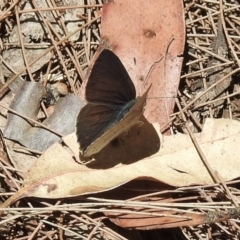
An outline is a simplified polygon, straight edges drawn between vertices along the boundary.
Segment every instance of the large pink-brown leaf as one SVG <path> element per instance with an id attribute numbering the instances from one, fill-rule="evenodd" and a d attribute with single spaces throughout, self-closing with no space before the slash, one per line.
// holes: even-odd
<path id="1" fill-rule="evenodd" d="M 172 113 L 174 105 L 174 96 L 176 96 L 180 78 L 180 73 L 183 59 L 181 55 L 183 54 L 185 39 L 184 12 L 182 0 L 154 0 L 150 1 L 142 0 L 134 0 L 130 1 L 124 0 L 115 0 L 103 5 L 101 32 L 101 42 L 99 51 L 103 48 L 109 48 L 116 53 L 123 63 L 135 85 L 138 95 L 141 95 L 152 83 L 145 110 L 145 116 L 149 122 L 158 122 L 161 124 L 166 123 L 168 116 Z M 90 65 L 88 73 L 85 79 L 87 81 L 90 70 L 98 54 L 97 53 Z M 84 86 L 82 93 L 84 95 Z"/>

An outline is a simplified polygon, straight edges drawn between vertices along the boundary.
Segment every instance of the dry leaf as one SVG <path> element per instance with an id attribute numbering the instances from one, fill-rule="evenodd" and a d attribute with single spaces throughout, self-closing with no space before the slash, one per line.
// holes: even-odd
<path id="1" fill-rule="evenodd" d="M 34 126 L 28 121 L 12 113 L 8 113 L 8 120 L 6 125 L 4 129 L 4 137 L 13 140 L 17 141 L 23 145 L 31 149 L 39 151 L 44 151 L 55 142 L 60 141 L 61 138 L 55 134 L 49 131 L 38 126 Z M 62 98 L 58 101 L 55 106 L 55 110 L 53 114 L 41 123 L 61 134 L 66 135 L 74 131 L 75 127 L 75 123 L 76 117 L 79 111 L 83 104 L 80 99 L 72 94 L 70 94 Z M 45 88 L 38 83 L 28 82 L 24 82 L 19 89 L 16 94 L 9 108 L 11 108 L 24 116 L 28 117 L 35 120 L 40 106 L 40 102 L 42 98 L 45 93 Z"/>
<path id="2" fill-rule="evenodd" d="M 212 184 L 213 182 L 207 170 L 203 164 L 189 136 L 180 134 L 178 135 L 165 137 L 162 147 L 159 152 L 149 157 L 137 162 L 127 165 L 119 165 L 113 168 L 102 170 L 94 170 L 81 165 L 74 161 L 71 153 L 77 153 L 76 137 L 75 136 L 68 140 L 71 151 L 67 150 L 57 143 L 48 149 L 36 162 L 29 171 L 28 175 L 24 181 L 24 188 L 11 197 L 5 204 L 7 205 L 19 198 L 29 196 L 48 198 L 64 198 L 105 191 L 115 188 L 134 179 L 142 178 L 153 179 L 174 186 L 183 186 L 195 184 Z M 238 147 L 240 127 L 240 122 L 227 119 L 208 119 L 204 126 L 203 132 L 195 136 L 201 147 L 212 168 L 218 172 L 224 181 L 229 181 L 240 176 L 240 169 L 239 165 L 240 157 L 235 151 Z"/>
<path id="3" fill-rule="evenodd" d="M 110 48 L 121 60 L 129 74 L 136 88 L 137 95 L 141 95 L 152 84 L 144 115 L 149 122 L 158 122 L 162 124 L 168 120 L 168 116 L 172 113 L 175 102 L 174 97 L 176 95 L 179 83 L 182 60 L 181 56 L 183 52 L 185 41 L 185 30 L 184 21 L 183 2 L 174 0 L 165 1 L 155 0 L 150 2 L 143 0 L 134 0 L 130 1 L 122 0 L 115 0 L 110 3 L 104 4 L 102 13 L 101 36 L 102 40 L 98 52 L 103 48 Z M 93 60 L 89 66 L 88 72 L 85 78 L 85 85 L 93 64 L 98 54 L 93 57 Z M 84 84 L 83 86 L 82 97 L 84 99 Z"/>
<path id="4" fill-rule="evenodd" d="M 124 228 L 138 229 L 145 230 L 165 228 L 184 227 L 189 226 L 193 226 L 203 224 L 211 224 L 223 221 L 238 215 L 237 213 L 239 210 L 238 208 L 234 209 L 229 209 L 226 211 L 220 211 L 212 212 L 212 211 L 205 213 L 194 212 L 190 210 L 182 211 L 177 209 L 169 210 L 158 209 L 154 209 L 138 208 L 139 209 L 134 208 L 135 211 L 141 212 L 145 212 L 149 213 L 148 215 L 134 214 L 121 214 L 115 213 L 118 209 L 114 208 L 112 213 L 105 214 L 108 216 L 109 215 L 111 221 L 115 223 L 115 224 Z M 121 208 L 121 211 L 125 210 L 126 211 L 132 209 Z M 148 201 L 151 202 L 151 200 Z M 159 216 L 153 216 L 158 215 Z"/>

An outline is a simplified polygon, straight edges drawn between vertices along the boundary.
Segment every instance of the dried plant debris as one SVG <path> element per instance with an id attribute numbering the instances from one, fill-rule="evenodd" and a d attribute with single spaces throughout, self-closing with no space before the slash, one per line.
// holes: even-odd
<path id="1" fill-rule="evenodd" d="M 81 8 L 76 8 L 68 9 L 60 14 L 56 12 L 48 10 L 49 11 L 30 11 L 36 9 L 46 9 L 50 6 L 44 1 L 27 1 L 21 5 L 20 9 L 15 12 L 20 21 L 9 20 L 11 24 L 8 27 L 6 33 L 2 35 L 5 48 L 2 53 L 3 58 L 8 66 L 10 66 L 14 69 L 14 73 L 10 70 L 9 70 L 7 66 L 3 65 L 3 73 L 5 77 L 8 77 L 15 73 L 21 71 L 26 62 L 29 63 L 33 62 L 36 58 L 41 57 L 38 61 L 30 66 L 29 70 L 33 73 L 40 69 L 50 60 L 51 56 L 50 52 L 45 51 L 50 48 L 52 40 L 51 34 L 60 36 L 62 37 L 70 32 L 73 32 L 77 30 L 81 21 L 79 21 L 78 15 L 82 15 L 85 11 Z M 83 3 L 83 1 L 76 1 L 73 0 L 67 1 L 67 5 L 72 6 L 76 6 Z M 79 38 L 79 32 L 77 32 L 68 39 L 71 41 L 77 41 Z M 60 23 L 60 16 L 66 22 L 66 26 Z M 4 6 L 3 2 L 0 6 Z"/>
<path id="2" fill-rule="evenodd" d="M 69 1 L 58 1 L 49 3 L 45 1 L 21 1 L 18 5 L 2 2 L 0 3 L 3 14 L 1 19 L 2 29 L 1 35 L 2 45 L 2 58 L 1 65 L 3 77 L 1 81 L 5 89 L 17 76 L 25 77 L 26 80 L 39 81 L 46 85 L 49 80 L 49 76 L 53 75 L 57 76 L 64 75 L 67 82 L 68 87 L 77 95 L 89 61 L 97 47 L 99 43 L 99 29 L 97 27 L 100 22 L 99 10 L 103 4 L 92 1 L 92 7 L 86 8 L 84 0 L 78 1 L 71 0 Z M 10 7 L 10 12 L 5 11 Z"/>
<path id="3" fill-rule="evenodd" d="M 16 113 L 9 113 L 8 116 L 8 121 L 6 126 L 4 130 L 4 137 L 17 141 L 27 147 L 33 150 L 42 151 L 46 150 L 50 146 L 54 143 L 60 140 L 60 135 L 66 135 L 75 131 L 75 120 L 80 109 L 84 104 L 80 99 L 72 94 L 70 94 L 65 97 L 58 100 L 55 106 L 54 113 L 49 116 L 46 120 L 42 122 L 47 128 L 52 129 L 52 131 L 43 128 L 31 122 L 31 119 L 36 120 L 40 107 L 40 103 L 43 97 L 46 93 L 45 89 L 38 83 L 26 82 L 22 84 L 10 106 Z M 24 116 L 30 118 L 25 120 Z M 17 112 L 20 116 L 16 115 Z"/>
<path id="4" fill-rule="evenodd" d="M 186 58 L 186 65 L 183 70 L 187 72 L 181 76 L 186 82 L 185 89 L 182 90 L 185 96 L 185 105 L 191 106 L 189 110 L 193 111 L 195 121 L 203 123 L 205 118 L 209 116 L 214 117 L 233 117 L 233 110 L 231 106 L 231 96 L 236 96 L 239 92 L 235 91 L 236 87 L 240 83 L 237 79 L 240 63 L 239 58 L 240 54 L 238 44 L 240 33 L 238 29 L 239 23 L 237 20 L 237 14 L 239 3 L 238 1 L 229 1 L 225 2 L 219 1 L 197 1 L 193 2 L 189 1 L 185 1 L 186 12 L 187 42 L 187 48 L 188 52 Z"/>
<path id="5" fill-rule="evenodd" d="M 4 77 L 8 78 L 13 76 L 17 72 L 21 71 L 24 65 L 24 60 L 23 56 L 22 51 L 21 49 L 9 49 L 3 51 L 2 56 L 5 61 L 6 65 L 4 63 L 3 67 L 3 71 Z M 38 61 L 30 68 L 32 73 L 38 70 L 45 64 L 50 61 L 50 54 L 44 54 L 45 51 L 40 49 L 25 49 L 26 54 L 26 58 L 29 63 L 33 62 L 36 58 L 40 56 L 45 56 Z M 11 66 L 14 71 L 9 70 L 7 66 Z"/>
<path id="6" fill-rule="evenodd" d="M 98 29 L 94 31 L 94 38 L 92 33 L 93 29 L 91 25 L 91 21 L 96 23 L 99 18 L 98 11 L 102 5 L 102 3 L 95 4 L 96 7 L 85 8 L 85 1 L 63 1 L 49 2 L 35 0 L 37 1 L 23 1 L 19 3 L 0 2 L 3 13 L 1 20 L 3 30 L 1 34 L 2 45 L 2 58 L 1 65 L 2 75 L 1 82 L 3 87 L 0 90 L 3 97 L 8 87 L 12 92 L 17 94 L 14 98 L 10 107 L 17 112 L 8 114 L 8 122 L 4 130 L 4 137 L 14 140 L 35 151 L 43 151 L 53 143 L 60 140 L 60 138 L 63 134 L 67 134 L 75 131 L 75 118 L 84 103 L 77 97 L 84 74 L 87 68 L 89 59 L 96 48 L 99 41 L 98 34 Z M 39 126 L 34 120 L 51 129 L 49 131 Z M 93 46 L 85 42 L 92 40 Z M 68 93 L 73 91 L 76 96 Z M 16 114 L 23 114 L 22 118 Z M 24 119 L 25 116 L 31 119 L 29 120 Z M 21 88 L 18 87 L 23 84 Z"/>
<path id="7" fill-rule="evenodd" d="M 152 239 L 164 239 L 239 239 L 239 195 L 240 183 L 238 179 L 226 182 L 220 177 L 220 183 L 183 187 L 171 187 L 151 181 L 143 181 L 141 188 L 138 180 L 100 194 L 82 196 L 81 199 L 67 199 L 57 200 L 24 198 L 16 201 L 0 216 L 0 239 L 7 239 L 100 239 Z M 43 138 L 51 139 L 50 132 L 38 126 L 33 120 L 43 123 L 61 135 L 66 134 L 59 129 L 72 122 L 65 117 L 61 118 L 65 113 L 68 115 L 77 114 L 80 107 L 70 93 L 80 95 L 81 84 L 90 61 L 100 42 L 99 31 L 102 1 L 68 1 L 62 0 L 50 1 L 0 1 L 1 11 L 0 22 L 1 26 L 0 37 L 1 57 L 0 87 L 1 104 L 8 103 L 12 93 L 16 94 L 11 106 L 24 115 L 31 116 L 30 121 L 9 112 L 9 121 L 4 132 L 10 136 L 15 131 L 15 139 L 30 148 L 44 150 L 48 143 L 41 143 Z M 187 132 L 185 123 L 193 125 L 196 132 L 202 131 L 206 117 L 229 118 L 239 119 L 240 113 L 239 89 L 240 55 L 239 41 L 240 35 L 239 0 L 184 0 L 187 38 L 186 44 L 185 65 L 182 72 L 182 83 L 179 89 L 181 111 L 175 113 L 166 125 L 169 129 L 169 122 L 175 132 Z M 0 154 L 0 198 L 1 204 L 6 201 L 23 186 L 26 171 L 37 156 L 41 156 L 41 152 L 32 152 L 1 137 Z M 176 222 L 189 222 L 181 228 L 183 234 L 161 237 L 158 232 L 146 231 L 135 231 L 136 235 L 126 235 L 114 225 L 108 223 L 111 216 L 118 223 L 122 223 L 129 227 L 137 228 L 141 224 L 143 230 L 150 227 L 179 226 Z M 28 104 L 18 96 L 18 89 L 29 81 L 35 82 L 36 98 L 26 96 L 32 92 L 24 91 Z M 168 166 L 174 172 L 173 176 L 182 174 L 184 180 L 187 171 L 183 168 L 171 168 L 168 161 Z M 23 125 L 30 137 L 26 141 L 26 136 L 19 138 L 16 133 L 22 133 L 19 126 Z M 39 189 L 47 189 L 50 193 L 56 189 L 54 185 L 40 185 Z M 13 155 L 11 151 L 20 151 L 25 154 L 31 155 L 32 159 L 17 155 Z M 220 154 L 226 150 L 217 144 L 216 150 Z M 151 219 L 163 225 L 157 226 L 147 221 Z M 237 151 L 230 149 L 230 161 Z M 95 179 L 94 186 L 107 175 Z M 61 149 L 67 149 L 66 145 L 56 144 Z M 74 104 L 70 111 L 66 111 L 65 107 Z M 54 155 L 58 164 L 59 150 Z M 147 40 L 157 39 L 153 33 Z M 23 106 L 24 113 L 18 109 L 18 104 Z M 6 117 L 6 112 L 1 110 L 1 117 Z M 187 121 L 183 121 L 182 113 L 186 115 Z M 75 162 L 73 173 L 79 164 Z M 73 180 L 79 182 L 79 175 Z M 45 88 L 49 92 L 45 98 Z M 175 229 L 170 229 L 170 233 L 175 233 Z M 81 186 L 73 191 L 82 190 Z M 215 223 L 219 219 L 226 221 Z M 238 171 L 233 163 L 233 170 Z M 48 160 L 46 168 L 50 167 Z M 187 153 L 186 158 L 191 162 Z M 59 124 L 60 128 L 53 128 Z M 83 177 L 80 181 L 87 181 Z M 215 144 L 209 141 L 210 146 Z M 34 142 L 29 144 L 29 139 Z M 211 152 L 206 148 L 206 153 Z"/>
<path id="8" fill-rule="evenodd" d="M 211 56 L 212 61 L 211 59 L 208 63 L 206 67 L 210 69 L 206 71 L 206 87 L 208 88 L 215 83 L 220 79 L 225 76 L 232 71 L 232 67 L 230 66 L 221 66 L 222 61 L 221 61 L 213 56 Z M 229 50 L 227 45 L 226 38 L 224 34 L 222 25 L 220 16 L 218 22 L 218 28 L 217 35 L 214 39 L 210 46 L 211 49 L 212 47 L 212 52 L 218 56 L 219 56 L 225 59 L 228 59 L 229 54 Z M 218 84 L 205 95 L 202 96 L 196 103 L 196 104 L 200 104 L 208 100 L 212 100 L 216 98 L 217 97 L 219 98 L 227 95 L 226 94 L 225 92 L 229 86 L 232 78 L 228 76 L 225 80 Z M 220 101 L 212 103 L 215 108 L 217 106 L 222 108 L 225 100 Z"/>

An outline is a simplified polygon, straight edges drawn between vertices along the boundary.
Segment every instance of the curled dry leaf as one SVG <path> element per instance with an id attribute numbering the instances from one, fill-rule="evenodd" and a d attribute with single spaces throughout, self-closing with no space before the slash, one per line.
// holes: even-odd
<path id="1" fill-rule="evenodd" d="M 91 169 L 86 166 L 77 163 L 72 156 L 78 154 L 78 147 L 74 133 L 70 139 L 66 140 L 71 151 L 68 150 L 57 143 L 50 147 L 36 162 L 30 170 L 24 182 L 24 187 L 5 203 L 7 205 L 19 198 L 29 196 L 48 198 L 64 198 L 106 191 L 117 187 L 134 179 L 139 179 L 150 178 L 174 186 L 185 186 L 195 184 L 212 184 L 213 180 L 202 162 L 189 136 L 181 134 L 173 136 L 168 136 L 164 137 L 163 145 L 158 153 L 137 162 L 126 165 L 118 165 L 113 168 L 102 170 Z M 240 122 L 227 119 L 208 119 L 204 126 L 203 132 L 195 136 L 201 147 L 212 168 L 219 173 L 224 181 L 228 181 L 233 179 L 239 177 L 240 169 L 239 163 L 240 157 L 236 152 L 240 139 Z"/>
<path id="2" fill-rule="evenodd" d="M 13 140 L 17 141 L 23 145 L 31 149 L 39 151 L 44 151 L 55 142 L 60 141 L 61 138 L 55 134 L 45 129 L 35 126 L 25 119 L 14 114 L 9 112 L 8 115 L 8 120 L 4 130 L 4 137 Z M 66 135 L 74 131 L 75 127 L 75 120 L 78 113 L 80 109 L 84 104 L 80 99 L 72 94 L 69 94 L 58 101 L 55 106 L 55 110 L 53 114 L 42 122 L 46 126 L 59 133 Z M 36 119 L 39 109 L 41 100 L 46 92 L 43 86 L 38 83 L 28 82 L 23 82 L 20 86 L 10 106 L 14 110 L 23 115 L 32 119 Z"/>

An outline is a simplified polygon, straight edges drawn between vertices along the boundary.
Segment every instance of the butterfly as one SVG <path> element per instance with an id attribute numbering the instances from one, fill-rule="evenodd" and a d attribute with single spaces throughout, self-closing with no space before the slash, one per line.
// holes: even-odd
<path id="1" fill-rule="evenodd" d="M 105 48 L 99 55 L 92 68 L 85 89 L 85 96 L 88 103 L 81 109 L 77 118 L 76 129 L 77 138 L 80 145 L 80 153 L 85 157 L 90 157 L 97 153 L 107 145 L 114 139 L 129 129 L 138 122 L 142 114 L 148 92 L 150 88 L 140 97 L 136 98 L 136 92 L 135 87 L 125 68 L 119 58 L 111 51 Z"/>

